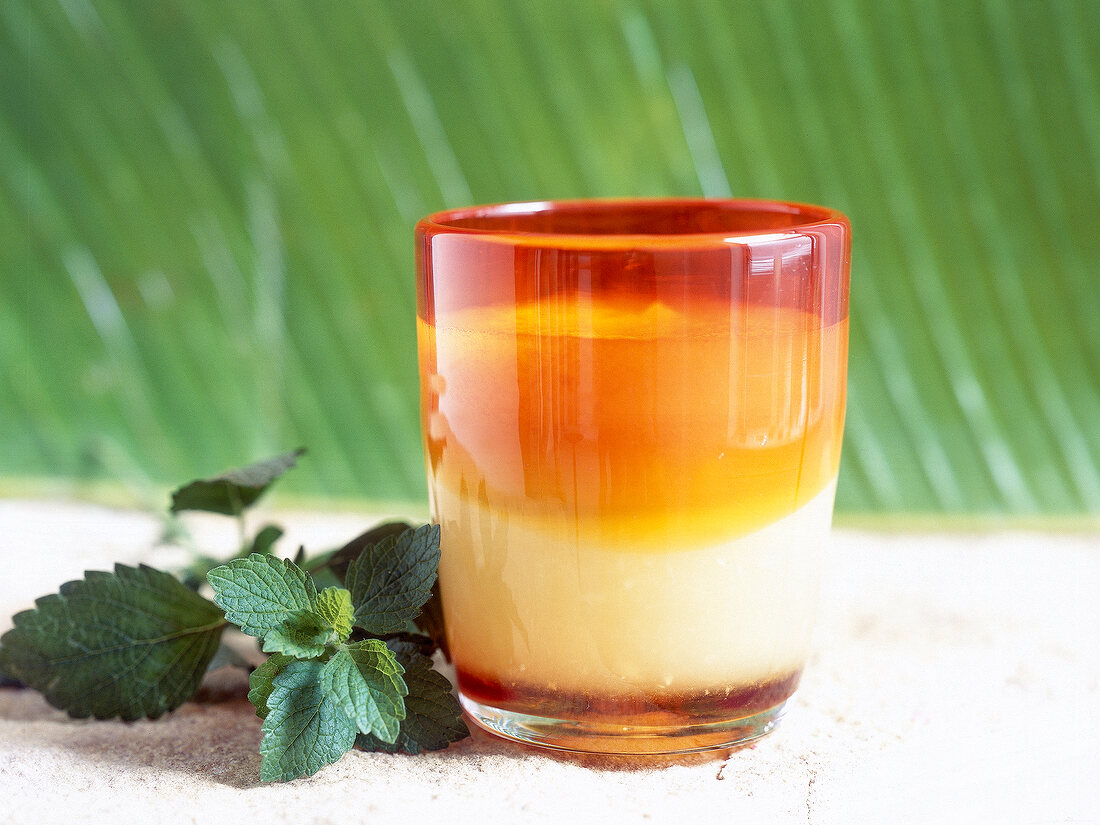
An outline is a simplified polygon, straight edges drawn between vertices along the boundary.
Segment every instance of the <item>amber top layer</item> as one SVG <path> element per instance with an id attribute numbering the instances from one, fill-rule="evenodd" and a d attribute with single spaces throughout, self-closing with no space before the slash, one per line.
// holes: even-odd
<path id="1" fill-rule="evenodd" d="M 423 422 L 431 485 L 442 485 L 517 517 L 606 543 L 661 546 L 737 536 L 787 514 L 816 495 L 836 474 L 843 417 L 847 343 L 847 222 L 833 213 L 751 208 L 743 202 L 633 201 L 501 207 L 448 214 L 448 222 L 428 221 L 419 226 L 418 283 Z"/>

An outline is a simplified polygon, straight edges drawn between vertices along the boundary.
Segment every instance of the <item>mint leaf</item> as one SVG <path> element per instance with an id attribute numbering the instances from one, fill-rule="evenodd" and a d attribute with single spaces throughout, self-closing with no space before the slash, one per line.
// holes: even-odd
<path id="1" fill-rule="evenodd" d="M 309 610 L 299 610 L 293 612 L 276 627 L 265 635 L 262 650 L 268 653 L 283 653 L 299 659 L 314 658 L 324 653 L 328 642 L 333 640 L 333 628 L 316 612 Z"/>
<path id="2" fill-rule="evenodd" d="M 15 615 L 13 628 L 0 639 L 0 667 L 10 676 L 41 692 L 50 704 L 78 717 L 137 719 L 144 717 L 156 718 L 180 705 L 194 694 L 216 650 L 226 622 L 216 607 L 168 574 L 143 565 L 138 568 L 116 565 L 114 573 L 88 571 L 83 579 L 63 584 L 59 593 L 37 599 L 36 608 Z"/>
<path id="3" fill-rule="evenodd" d="M 274 687 L 273 680 L 288 664 L 295 660 L 293 658 L 276 652 L 252 672 L 249 679 L 250 688 L 248 698 L 255 708 L 257 717 L 264 718 L 268 715 L 267 701 Z"/>
<path id="4" fill-rule="evenodd" d="M 347 568 L 345 583 L 355 607 L 355 624 L 370 633 L 383 634 L 405 630 L 408 621 L 416 617 L 429 596 L 436 577 L 440 554 L 439 544 L 440 532 L 438 525 L 425 525 L 414 530 L 408 529 L 396 537 L 390 536 L 366 548 Z"/>
<path id="5" fill-rule="evenodd" d="M 388 537 L 396 538 L 407 530 L 412 529 L 411 525 L 403 522 L 386 522 L 371 528 L 350 541 L 339 549 L 317 559 L 314 565 L 310 565 L 311 572 L 321 568 L 332 571 L 341 582 L 345 581 L 347 569 L 350 563 L 359 557 L 366 548 L 379 542 Z"/>
<path id="6" fill-rule="evenodd" d="M 261 727 L 263 735 L 260 747 L 262 781 L 288 780 L 313 774 L 326 765 L 336 761 L 353 746 L 357 726 L 341 708 L 334 696 L 323 689 L 320 676 L 325 664 L 318 659 L 292 660 L 273 677 L 271 689 L 266 698 L 267 714 Z"/>
<path id="7" fill-rule="evenodd" d="M 325 665 L 321 676 L 323 691 L 334 700 L 354 722 L 359 732 L 374 734 L 384 742 L 392 742 L 398 733 L 400 722 L 405 716 L 403 698 L 408 692 L 401 675 L 403 670 L 382 640 L 369 639 L 343 647 Z"/>
<path id="8" fill-rule="evenodd" d="M 305 453 L 304 448 L 247 466 L 227 471 L 211 478 L 192 481 L 172 493 L 171 511 L 196 510 L 232 515 L 238 515 L 253 504 L 277 478 L 295 465 L 298 457 Z"/>
<path id="9" fill-rule="evenodd" d="M 461 708 L 447 679 L 435 670 L 430 659 L 419 652 L 415 643 L 389 641 L 389 645 L 404 669 L 403 678 L 409 691 L 404 700 L 406 715 L 402 721 L 396 739 L 391 743 L 370 734 L 359 734 L 356 739 L 356 746 L 369 751 L 417 753 L 446 748 L 449 744 L 469 736 L 469 730 L 463 721 Z"/>
<path id="10" fill-rule="evenodd" d="M 247 698 L 253 704 L 257 717 L 264 718 L 268 715 L 267 701 L 274 687 L 273 680 L 289 663 L 295 661 L 293 657 L 275 653 L 268 657 L 266 661 L 255 669 L 250 675 L 249 682 L 250 689 Z"/>
<path id="11" fill-rule="evenodd" d="M 350 592 L 346 589 L 334 587 L 328 587 L 318 593 L 316 601 L 316 611 L 331 627 L 337 633 L 339 642 L 345 642 L 351 634 L 354 618 L 354 614 Z"/>
<path id="12" fill-rule="evenodd" d="M 291 562 L 266 555 L 253 554 L 245 559 L 237 559 L 211 570 L 207 577 L 215 592 L 214 602 L 224 610 L 227 619 L 238 626 L 246 634 L 262 638 L 275 629 L 295 611 L 314 609 L 317 594 L 313 581 L 304 571 Z"/>

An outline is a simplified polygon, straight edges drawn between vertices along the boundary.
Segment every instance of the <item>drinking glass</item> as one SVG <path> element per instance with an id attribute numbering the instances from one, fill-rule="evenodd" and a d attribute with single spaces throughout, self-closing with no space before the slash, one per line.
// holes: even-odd
<path id="1" fill-rule="evenodd" d="M 439 576 L 447 639 L 463 707 L 477 724 L 506 737 L 558 749 L 611 753 L 674 753 L 733 746 L 760 737 L 775 727 L 798 684 L 808 653 L 823 553 L 831 518 L 843 429 L 848 331 L 849 222 L 836 211 L 812 205 L 749 200 L 629 199 L 504 204 L 452 210 L 428 216 L 416 228 L 418 332 L 422 422 L 432 517 L 443 530 Z"/>

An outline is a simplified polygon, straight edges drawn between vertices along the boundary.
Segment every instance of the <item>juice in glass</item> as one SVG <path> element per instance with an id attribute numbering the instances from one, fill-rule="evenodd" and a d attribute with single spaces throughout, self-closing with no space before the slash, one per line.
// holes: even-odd
<path id="1" fill-rule="evenodd" d="M 424 438 L 433 518 L 442 526 L 441 590 L 448 637 L 462 703 L 475 722 L 503 735 L 551 747 L 602 752 L 679 752 L 738 744 L 770 731 L 797 686 L 808 651 L 824 544 L 830 523 L 842 434 L 847 344 L 848 223 L 841 215 L 820 207 L 753 201 L 631 200 L 512 204 L 435 214 L 418 225 L 418 325 Z"/>

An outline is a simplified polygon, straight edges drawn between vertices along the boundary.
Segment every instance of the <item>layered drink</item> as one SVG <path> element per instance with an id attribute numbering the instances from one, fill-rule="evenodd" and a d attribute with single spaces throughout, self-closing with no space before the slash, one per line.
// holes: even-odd
<path id="1" fill-rule="evenodd" d="M 791 229 L 792 217 L 774 233 L 760 233 L 743 206 L 692 220 L 692 210 L 717 209 L 708 202 L 627 203 L 648 214 L 586 237 L 564 219 L 549 223 L 537 207 L 489 217 L 459 215 L 440 230 L 422 226 L 419 338 L 424 432 L 433 517 L 443 526 L 440 578 L 449 645 L 463 703 L 476 721 L 507 735 L 553 747 L 610 752 L 684 751 L 729 744 L 766 733 L 795 689 L 808 652 L 823 546 L 830 520 L 842 437 L 847 340 L 846 225 L 822 219 L 813 231 Z M 832 231 L 840 232 L 838 252 L 823 250 Z"/>

